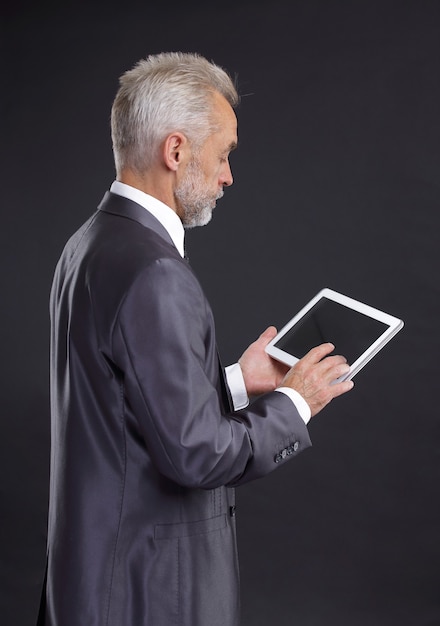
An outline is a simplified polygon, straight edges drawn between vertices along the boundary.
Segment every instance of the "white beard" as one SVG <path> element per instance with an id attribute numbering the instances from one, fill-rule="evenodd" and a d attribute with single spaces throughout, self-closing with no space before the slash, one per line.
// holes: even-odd
<path id="1" fill-rule="evenodd" d="M 181 210 L 181 217 L 184 228 L 190 228 L 207 225 L 212 217 L 212 213 L 218 199 L 223 196 L 223 189 L 221 189 L 214 195 L 206 190 L 205 181 L 203 173 L 200 164 L 196 159 L 192 159 L 188 165 L 185 177 L 175 191 L 175 195 Z"/>

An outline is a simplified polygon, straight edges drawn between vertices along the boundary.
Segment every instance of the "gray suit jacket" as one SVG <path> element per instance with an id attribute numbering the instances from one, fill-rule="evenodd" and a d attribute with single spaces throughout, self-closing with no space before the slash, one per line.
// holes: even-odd
<path id="1" fill-rule="evenodd" d="M 235 413 L 230 408 L 217 352 L 213 316 L 200 285 L 187 262 L 182 259 L 161 224 L 138 204 L 107 192 L 98 210 L 67 243 L 56 269 L 51 296 L 52 345 L 51 356 L 52 411 L 52 445 L 48 551 L 46 626 L 236 626 L 239 618 L 239 590 L 233 486 L 262 477 L 311 444 L 305 425 L 288 397 L 276 391 L 260 397 L 248 408 Z"/>

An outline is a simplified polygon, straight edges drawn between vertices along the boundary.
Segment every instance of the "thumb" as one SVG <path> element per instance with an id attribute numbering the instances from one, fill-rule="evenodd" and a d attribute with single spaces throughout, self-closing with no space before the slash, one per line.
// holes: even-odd
<path id="1" fill-rule="evenodd" d="M 260 335 L 259 340 L 262 340 L 265 345 L 266 345 L 275 337 L 277 333 L 277 329 L 273 326 L 270 326 Z"/>

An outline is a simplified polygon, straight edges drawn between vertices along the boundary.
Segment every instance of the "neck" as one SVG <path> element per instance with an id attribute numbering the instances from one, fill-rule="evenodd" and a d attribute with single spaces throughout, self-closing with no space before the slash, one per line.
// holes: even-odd
<path id="1" fill-rule="evenodd" d="M 177 209 L 170 177 L 165 173 L 150 171 L 140 174 L 131 170 L 124 170 L 117 176 L 117 180 L 142 191 L 147 194 L 152 196 L 161 201 L 177 213 Z"/>

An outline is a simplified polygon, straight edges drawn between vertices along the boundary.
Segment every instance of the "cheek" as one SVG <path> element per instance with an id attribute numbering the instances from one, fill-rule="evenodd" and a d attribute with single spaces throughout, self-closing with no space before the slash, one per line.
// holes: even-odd
<path id="1" fill-rule="evenodd" d="M 214 190 L 217 190 L 224 168 L 224 164 L 217 161 L 210 161 L 205 162 L 204 173 L 204 177 L 206 185 Z"/>
<path id="2" fill-rule="evenodd" d="M 212 177 L 213 184 L 214 184 L 218 185 L 221 178 L 223 174 L 224 166 L 225 165 L 221 163 L 221 164 L 216 165 L 215 170 Z"/>
<path id="3" fill-rule="evenodd" d="M 220 172 L 219 168 L 214 169 L 213 167 L 205 176 L 205 183 L 208 188 L 215 188 L 218 186 L 218 182 L 220 174 Z"/>

